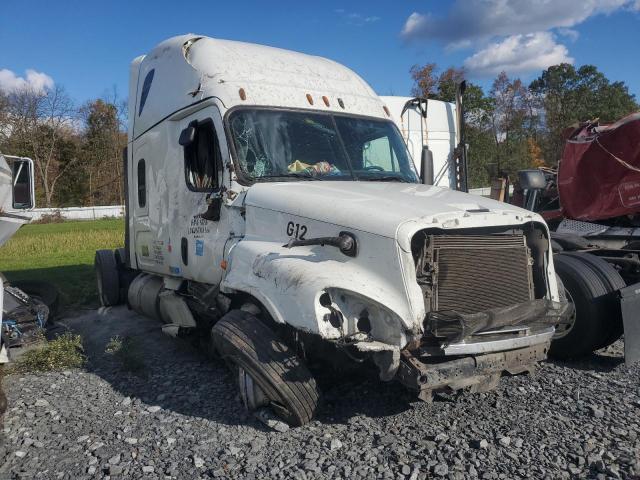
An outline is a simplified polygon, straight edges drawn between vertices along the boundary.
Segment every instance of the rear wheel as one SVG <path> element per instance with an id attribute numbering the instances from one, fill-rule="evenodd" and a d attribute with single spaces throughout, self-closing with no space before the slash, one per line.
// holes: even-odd
<path id="1" fill-rule="evenodd" d="M 560 327 L 553 339 L 550 350 L 550 356 L 557 358 L 575 358 L 587 355 L 594 351 L 602 341 L 603 336 L 608 333 L 608 329 L 603 323 L 603 318 L 606 318 L 606 304 L 600 300 L 609 291 L 599 276 L 585 263 L 581 259 L 563 254 L 554 255 L 554 261 L 556 272 L 561 279 L 565 289 L 567 300 L 574 304 L 575 310 L 574 317 L 565 328 Z"/>
<path id="2" fill-rule="evenodd" d="M 217 352 L 237 372 L 241 396 L 246 407 L 251 410 L 266 406 L 272 408 L 275 413 L 291 426 L 299 426 L 308 423 L 312 418 L 318 405 L 319 391 L 314 378 L 300 358 L 279 339 L 274 332 L 252 314 L 241 310 L 232 310 L 219 320 L 212 330 L 212 339 Z"/>
<path id="3" fill-rule="evenodd" d="M 120 289 L 119 304 L 125 304 L 127 301 L 129 287 L 134 278 L 138 275 L 139 272 L 131 269 L 127 266 L 126 250 L 122 247 L 114 250 L 115 259 L 118 271 L 119 289 Z"/>
<path id="4" fill-rule="evenodd" d="M 110 250 L 97 250 L 95 256 L 95 260 L 94 264 L 95 268 L 98 294 L 100 301 L 103 306 L 113 306 L 119 304 L 120 298 L 120 285 L 118 269 L 114 251 Z"/>

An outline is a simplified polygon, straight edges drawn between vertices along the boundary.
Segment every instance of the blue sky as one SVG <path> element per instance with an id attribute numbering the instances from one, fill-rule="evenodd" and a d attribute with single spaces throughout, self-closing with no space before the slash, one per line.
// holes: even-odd
<path id="1" fill-rule="evenodd" d="M 408 70 L 414 64 L 435 62 L 440 66 L 466 66 L 471 80 L 487 86 L 501 69 L 526 81 L 536 77 L 545 66 L 562 61 L 596 64 L 611 80 L 624 80 L 634 94 L 640 96 L 640 55 L 637 50 L 640 37 L 640 0 L 462 0 L 440 1 L 435 0 L 322 2 L 279 1 L 185 2 L 157 0 L 152 2 L 120 1 L 71 1 L 0 0 L 0 88 L 9 89 L 26 82 L 48 85 L 52 82 L 63 85 L 77 103 L 100 96 L 115 85 L 123 98 L 127 93 L 128 64 L 136 56 L 147 52 L 158 42 L 173 35 L 190 32 L 222 38 L 260 43 L 325 56 L 347 65 L 361 75 L 381 94 L 408 95 L 412 85 Z"/>

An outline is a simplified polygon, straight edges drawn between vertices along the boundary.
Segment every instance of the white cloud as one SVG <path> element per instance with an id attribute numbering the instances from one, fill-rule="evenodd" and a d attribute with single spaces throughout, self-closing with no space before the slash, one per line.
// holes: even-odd
<path id="1" fill-rule="evenodd" d="M 437 17 L 429 13 L 425 14 L 414 12 L 407 19 L 401 33 L 406 40 L 425 39 L 444 41 L 450 48 L 458 45 L 467 46 L 470 41 L 487 40 L 496 37 L 538 32 L 561 27 L 569 28 L 581 23 L 593 15 L 611 13 L 622 8 L 633 8 L 639 4 L 640 0 L 582 0 L 578 3 L 574 0 L 540 0 L 536 1 L 524 0 L 456 0 L 445 17 Z"/>
<path id="2" fill-rule="evenodd" d="M 579 32 L 573 29 L 563 27 L 557 29 L 557 33 L 562 36 L 568 38 L 570 41 L 575 42 L 579 37 Z"/>
<path id="3" fill-rule="evenodd" d="M 12 93 L 27 88 L 31 89 L 37 92 L 41 92 L 48 88 L 52 88 L 54 84 L 53 79 L 47 74 L 30 69 L 26 70 L 26 74 L 25 77 L 17 76 L 13 71 L 6 69 L 0 69 L 0 90 L 1 90 L 7 93 Z"/>
<path id="4" fill-rule="evenodd" d="M 349 12 L 344 9 L 335 9 L 334 12 L 341 16 L 347 24 L 357 26 L 361 26 L 379 21 L 380 17 L 373 15 L 366 15 L 361 13 L 355 12 Z"/>
<path id="5" fill-rule="evenodd" d="M 428 13 L 413 12 L 407 19 L 400 34 L 407 41 L 433 41 L 443 44 L 446 52 L 462 49 L 472 49 L 476 52 L 464 61 L 465 68 L 473 75 L 491 75 L 505 71 L 510 75 L 523 74 L 563 62 L 573 62 L 565 45 L 557 42 L 553 32 L 564 38 L 564 43 L 577 41 L 580 33 L 574 28 L 589 18 L 598 15 L 604 15 L 619 11 L 640 11 L 640 0 L 514 0 L 455 0 L 444 17 Z"/>
<path id="6" fill-rule="evenodd" d="M 570 57 L 567 49 L 564 45 L 556 43 L 554 36 L 549 32 L 537 32 L 524 35 L 520 34 L 509 36 L 498 42 L 492 43 L 465 60 L 464 67 L 471 74 L 475 76 L 494 76 L 504 71 L 509 75 L 516 75 L 532 71 L 544 69 L 552 65 L 563 63 L 573 63 L 574 59 Z"/>

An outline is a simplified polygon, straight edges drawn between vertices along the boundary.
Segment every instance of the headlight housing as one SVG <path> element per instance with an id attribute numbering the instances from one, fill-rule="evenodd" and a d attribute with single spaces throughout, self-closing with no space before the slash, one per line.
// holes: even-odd
<path id="1" fill-rule="evenodd" d="M 360 332 L 366 334 L 373 340 L 400 347 L 407 343 L 407 339 L 403 324 L 398 315 L 380 303 L 372 299 L 351 291 L 335 288 L 328 288 L 320 296 L 319 301 L 326 311 L 329 319 L 338 314 L 341 318 L 340 324 L 332 326 L 342 329 L 343 336 L 353 335 Z"/>

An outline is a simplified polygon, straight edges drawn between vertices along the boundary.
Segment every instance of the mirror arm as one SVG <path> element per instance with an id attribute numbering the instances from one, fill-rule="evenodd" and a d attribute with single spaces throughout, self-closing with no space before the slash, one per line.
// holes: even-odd
<path id="1" fill-rule="evenodd" d="M 422 183 L 426 185 L 434 185 L 434 170 L 433 153 L 429 149 L 427 145 L 424 145 L 422 150 L 421 157 L 421 167 L 420 178 Z"/>

